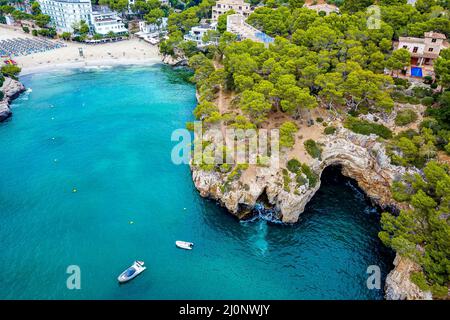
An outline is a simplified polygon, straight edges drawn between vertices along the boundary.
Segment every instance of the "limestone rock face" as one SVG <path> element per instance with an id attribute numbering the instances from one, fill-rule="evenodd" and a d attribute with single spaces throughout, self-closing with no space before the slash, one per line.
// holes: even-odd
<path id="1" fill-rule="evenodd" d="M 280 213 L 282 221 L 288 223 L 295 223 L 307 204 L 320 187 L 320 181 L 311 189 L 307 184 L 297 188 L 293 184 L 287 192 L 283 184 L 282 168 L 269 168 L 253 166 L 246 170 L 237 181 L 227 182 L 227 175 L 217 172 L 206 172 L 192 165 L 193 182 L 202 196 L 217 200 L 236 216 L 240 217 L 240 208 L 252 208 L 260 196 L 265 192 L 268 200 Z M 383 207 L 399 205 L 393 202 L 390 187 L 392 181 L 401 177 L 405 172 L 405 168 L 391 165 L 388 157 L 382 144 L 376 140 L 376 136 L 367 136 L 356 134 L 341 127 L 335 135 L 326 136 L 319 142 L 323 144 L 322 159 L 298 159 L 303 163 L 308 164 L 316 174 L 320 176 L 325 168 L 331 165 L 341 165 L 343 174 L 356 180 L 358 184 L 374 202 Z M 294 182 L 296 177 L 291 177 Z"/>
<path id="2" fill-rule="evenodd" d="M 21 93 L 25 91 L 25 89 L 24 85 L 20 82 L 16 80 L 9 78 L 5 78 L 5 80 L 1 89 L 4 93 L 5 98 L 11 101 L 19 96 L 20 94 Z"/>
<path id="3" fill-rule="evenodd" d="M 395 268 L 387 275 L 385 283 L 385 298 L 388 300 L 431 300 L 432 296 L 430 292 L 424 292 L 415 284 L 410 279 L 410 275 L 414 272 L 420 271 L 422 268 L 412 261 L 397 254 L 394 261 Z"/>
<path id="4" fill-rule="evenodd" d="M 0 122 L 10 117 L 12 113 L 9 107 L 9 103 L 14 99 L 18 97 L 21 93 L 25 91 L 25 88 L 21 82 L 9 78 L 5 78 L 5 80 L 1 88 L 0 88 L 4 95 L 3 100 L 0 101 Z"/>
<path id="5" fill-rule="evenodd" d="M 8 118 L 12 115 L 12 113 L 9 108 L 8 104 L 6 101 L 2 101 L 1 103 L 0 101 L 0 122 L 3 121 Z"/>
<path id="6" fill-rule="evenodd" d="M 238 179 L 231 182 L 227 180 L 227 175 L 219 172 L 202 170 L 198 167 L 191 165 L 193 181 L 201 196 L 215 199 L 224 206 L 233 214 L 240 218 L 245 216 L 244 210 L 254 207 L 259 198 L 265 193 L 267 199 L 279 212 L 280 219 L 286 223 L 295 223 L 304 210 L 306 205 L 320 187 L 320 181 L 312 188 L 307 184 L 297 187 L 294 173 L 288 173 L 291 181 L 289 188 L 285 188 L 282 168 L 250 166 Z M 321 160 L 296 158 L 303 163 L 308 164 L 315 173 L 320 176 L 325 168 L 331 165 L 340 165 L 344 175 L 354 179 L 369 197 L 377 204 L 384 207 L 404 208 L 393 200 L 390 187 L 393 181 L 398 179 L 406 173 L 406 169 L 391 164 L 382 143 L 378 142 L 376 136 L 366 136 L 354 133 L 343 128 L 339 128 L 336 134 L 323 137 L 320 141 L 323 147 Z M 411 272 L 420 270 L 419 266 L 411 261 L 398 255 L 394 262 L 395 267 L 387 277 L 385 285 L 386 299 L 431 299 L 431 294 L 421 291 L 410 279 Z"/>
<path id="7" fill-rule="evenodd" d="M 168 55 L 164 55 L 162 59 L 162 62 L 169 65 L 174 66 L 187 66 L 188 64 L 188 60 L 184 55 L 182 52 L 177 52 L 176 48 L 174 56 Z"/>
<path id="8" fill-rule="evenodd" d="M 320 172 L 329 165 L 338 164 L 342 166 L 344 175 L 356 180 L 360 188 L 376 203 L 382 207 L 399 205 L 393 201 L 390 188 L 392 181 L 399 179 L 406 173 L 405 167 L 391 165 L 383 145 L 377 141 L 376 135 L 370 136 L 366 136 L 354 133 L 344 129 L 341 129 L 339 134 L 335 137 L 328 138 L 325 144 L 322 159 L 322 161 L 312 168 Z"/>

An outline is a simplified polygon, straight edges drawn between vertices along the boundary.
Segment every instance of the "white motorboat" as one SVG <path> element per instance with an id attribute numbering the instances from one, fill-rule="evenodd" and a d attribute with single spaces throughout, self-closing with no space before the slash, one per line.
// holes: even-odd
<path id="1" fill-rule="evenodd" d="M 134 261 L 133 265 L 131 266 L 119 275 L 118 280 L 121 284 L 128 281 L 134 278 L 145 270 L 146 268 L 143 261 Z"/>
<path id="2" fill-rule="evenodd" d="M 190 242 L 180 241 L 176 241 L 175 243 L 178 248 L 181 248 L 187 250 L 192 250 L 192 249 L 194 245 L 194 244 Z"/>

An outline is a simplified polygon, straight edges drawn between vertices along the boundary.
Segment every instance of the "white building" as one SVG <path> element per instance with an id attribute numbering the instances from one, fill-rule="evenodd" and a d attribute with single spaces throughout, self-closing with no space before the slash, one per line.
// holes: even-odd
<path id="1" fill-rule="evenodd" d="M 216 43 L 216 41 L 206 42 L 203 41 L 203 38 L 206 33 L 211 30 L 216 30 L 218 24 L 214 22 L 210 24 L 205 24 L 191 28 L 191 29 L 188 34 L 184 35 L 184 40 L 187 41 L 193 41 L 197 43 L 197 47 L 202 47 L 207 45 Z"/>
<path id="2" fill-rule="evenodd" d="M 37 0 L 40 5 L 42 12 L 43 13 L 50 16 L 51 22 L 54 26 L 57 32 L 73 32 L 73 25 L 83 20 L 90 24 L 90 15 L 92 11 L 92 6 L 90 0 Z"/>
<path id="3" fill-rule="evenodd" d="M 163 31 L 167 29 L 168 18 L 167 17 L 163 17 L 161 20 L 161 22 L 159 25 L 155 23 L 156 24 L 150 24 L 145 21 L 139 21 L 139 27 L 140 33 L 150 34 L 152 33 L 159 32 Z"/>
<path id="4" fill-rule="evenodd" d="M 444 34 L 433 32 L 427 32 L 424 34 L 424 38 L 406 37 L 399 37 L 397 49 L 407 49 L 411 54 L 411 65 L 421 66 L 424 65 L 433 65 L 434 60 L 438 58 L 441 50 L 445 49 L 444 42 L 446 38 Z"/>
<path id="5" fill-rule="evenodd" d="M 244 2 L 244 0 L 218 0 L 214 6 L 212 8 L 212 19 L 213 21 L 217 21 L 220 15 L 225 13 L 230 10 L 234 10 L 236 14 L 239 14 L 245 17 L 248 17 L 253 11 L 249 3 Z"/>
<path id="6" fill-rule="evenodd" d="M 166 34 L 168 18 L 164 17 L 163 17 L 160 24 L 150 24 L 145 21 L 139 21 L 139 31 L 135 35 L 147 42 L 152 43 L 150 44 L 155 44 L 159 43 L 161 34 Z"/>
<path id="7" fill-rule="evenodd" d="M 90 19 L 93 31 L 98 34 L 105 35 L 113 31 L 115 34 L 124 34 L 128 31 L 123 22 L 118 16 L 115 12 L 107 11 L 95 11 L 90 14 Z"/>

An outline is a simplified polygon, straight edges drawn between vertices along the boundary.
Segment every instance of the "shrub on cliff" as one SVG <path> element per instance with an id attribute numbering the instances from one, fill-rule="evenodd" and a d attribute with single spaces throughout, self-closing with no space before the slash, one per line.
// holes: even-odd
<path id="1" fill-rule="evenodd" d="M 416 274 L 410 279 L 425 290 L 431 290 L 435 296 L 445 297 L 448 291 L 447 287 L 450 283 L 450 226 L 447 221 L 450 210 L 449 196 L 450 192 L 450 178 L 448 166 L 431 161 L 426 166 L 423 171 L 424 175 L 405 175 L 402 180 L 393 184 L 392 190 L 394 198 L 399 201 L 408 203 L 412 209 L 402 210 L 398 216 L 384 212 L 381 219 L 382 231 L 378 234 L 383 243 L 397 251 L 400 255 L 410 258 L 421 266 L 424 274 Z"/>
<path id="2" fill-rule="evenodd" d="M 5 76 L 10 77 L 16 79 L 16 76 L 20 73 L 21 69 L 21 68 L 15 65 L 8 64 L 1 67 L 1 73 Z"/>
<path id="3" fill-rule="evenodd" d="M 288 176 L 288 170 L 291 172 L 296 174 L 296 181 L 299 186 L 303 185 L 307 182 L 309 183 L 309 187 L 315 187 L 319 178 L 317 174 L 315 174 L 307 164 L 300 163 L 297 159 L 293 158 L 293 159 L 289 160 L 287 164 L 287 171 L 285 168 L 283 171 L 284 181 L 286 192 L 286 182 L 288 179 L 290 184 L 290 179 Z M 303 177 L 306 176 L 306 179 Z"/>
<path id="4" fill-rule="evenodd" d="M 442 128 L 450 130 L 450 91 L 444 91 L 438 98 L 438 103 L 437 107 L 436 105 L 432 107 L 427 108 L 426 113 L 428 115 L 434 117 Z"/>
<path id="5" fill-rule="evenodd" d="M 291 182 L 292 181 L 290 177 L 289 176 L 288 170 L 284 169 L 282 170 L 283 178 L 283 187 L 284 191 L 289 192 L 290 192 L 290 188 L 289 185 Z"/>
<path id="6" fill-rule="evenodd" d="M 293 173 L 297 173 L 301 168 L 301 163 L 296 159 L 292 159 L 288 161 L 287 165 L 287 169 Z"/>
<path id="7" fill-rule="evenodd" d="M 388 153 L 391 157 L 391 162 L 396 165 L 407 166 L 413 166 L 421 169 L 429 160 L 436 157 L 438 148 L 443 150 L 446 142 L 450 135 L 450 133 L 443 130 L 439 130 L 439 135 L 435 135 L 433 129 L 426 127 L 422 127 L 419 134 L 413 130 L 408 130 L 401 132 L 393 139 L 388 143 L 387 148 Z"/>
<path id="8" fill-rule="evenodd" d="M 399 86 L 403 88 L 403 89 L 407 89 L 410 85 L 409 81 L 407 79 L 399 78 L 393 78 L 394 84 L 397 86 Z"/>
<path id="9" fill-rule="evenodd" d="M 316 159 L 320 159 L 322 150 L 320 146 L 313 140 L 311 139 L 309 139 L 304 142 L 304 146 L 308 154 L 312 157 Z"/>
<path id="10" fill-rule="evenodd" d="M 397 114 L 396 118 L 395 119 L 395 124 L 399 126 L 404 126 L 416 121 L 418 117 L 416 112 L 410 109 L 403 109 L 405 110 L 400 110 Z"/>
<path id="11" fill-rule="evenodd" d="M 335 128 L 337 127 L 332 126 L 328 126 L 324 129 L 324 133 L 327 135 L 331 135 L 335 133 L 337 129 Z"/>
<path id="12" fill-rule="evenodd" d="M 306 176 L 309 182 L 309 186 L 310 188 L 314 188 L 316 185 L 319 179 L 318 175 L 313 172 L 311 168 L 307 165 L 306 164 L 302 164 L 301 170 Z"/>
<path id="13" fill-rule="evenodd" d="M 383 138 L 388 139 L 392 138 L 392 131 L 388 128 L 380 124 L 373 123 L 368 121 L 353 117 L 349 116 L 344 123 L 344 127 L 356 133 L 366 135 L 375 134 Z"/>
<path id="14" fill-rule="evenodd" d="M 421 101 L 421 102 L 423 105 L 428 107 L 433 105 L 435 101 L 433 97 L 427 96 L 428 97 L 424 97 Z"/>

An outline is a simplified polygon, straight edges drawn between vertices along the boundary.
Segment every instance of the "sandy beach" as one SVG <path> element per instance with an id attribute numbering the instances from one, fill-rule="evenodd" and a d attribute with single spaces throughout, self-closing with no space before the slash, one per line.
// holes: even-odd
<path id="1" fill-rule="evenodd" d="M 137 38 L 132 39 L 111 43 L 92 45 L 70 42 L 65 42 L 67 47 L 60 48 L 49 51 L 14 57 L 13 58 L 22 69 L 21 75 L 55 70 L 60 69 L 102 66 L 127 65 L 150 65 L 162 61 L 157 47 Z M 33 36 L 25 33 L 17 27 L 15 28 L 0 26 L 0 40 L 11 38 L 32 38 Z M 79 49 L 83 49 L 83 56 L 80 56 Z"/>

